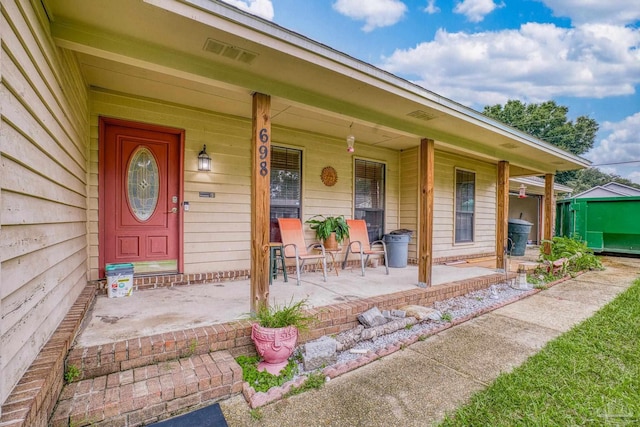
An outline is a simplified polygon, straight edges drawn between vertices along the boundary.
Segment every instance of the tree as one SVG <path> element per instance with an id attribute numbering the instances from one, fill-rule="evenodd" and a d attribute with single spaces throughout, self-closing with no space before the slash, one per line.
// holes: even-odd
<path id="1" fill-rule="evenodd" d="M 608 174 L 603 172 L 596 168 L 590 168 L 584 169 L 575 172 L 575 177 L 566 183 L 566 184 L 574 189 L 573 193 L 574 195 L 595 187 L 606 184 L 610 182 L 617 182 L 621 184 L 640 189 L 640 185 L 614 174 Z"/>
<path id="2" fill-rule="evenodd" d="M 582 115 L 573 122 L 567 119 L 568 107 L 558 105 L 553 101 L 548 101 L 538 104 L 525 104 L 518 100 L 510 100 L 503 106 L 499 104 L 484 107 L 483 114 L 503 122 L 540 139 L 557 146 L 577 155 L 584 154 L 593 147 L 599 126 L 595 120 Z"/>
<path id="3" fill-rule="evenodd" d="M 593 147 L 599 126 L 595 120 L 584 116 L 578 117 L 574 122 L 567 119 L 568 107 L 558 105 L 553 101 L 548 101 L 538 104 L 525 104 L 518 100 L 510 100 L 503 106 L 499 104 L 491 106 L 485 106 L 483 112 L 487 116 L 499 120 L 513 127 L 572 153 L 578 155 L 586 153 Z M 576 171 L 561 172 L 556 175 L 557 182 L 567 184 L 576 178 Z"/>

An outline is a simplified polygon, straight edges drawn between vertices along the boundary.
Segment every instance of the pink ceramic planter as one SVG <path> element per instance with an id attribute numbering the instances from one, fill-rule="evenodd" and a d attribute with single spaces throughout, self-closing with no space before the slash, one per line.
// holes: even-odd
<path id="1" fill-rule="evenodd" d="M 252 327 L 252 332 L 251 336 L 258 353 L 264 360 L 258 364 L 258 371 L 266 370 L 273 375 L 278 375 L 283 368 L 287 365 L 288 359 L 294 351 L 297 341 L 298 335 L 298 331 L 296 327 L 292 326 L 281 328 L 265 328 L 254 323 Z"/>

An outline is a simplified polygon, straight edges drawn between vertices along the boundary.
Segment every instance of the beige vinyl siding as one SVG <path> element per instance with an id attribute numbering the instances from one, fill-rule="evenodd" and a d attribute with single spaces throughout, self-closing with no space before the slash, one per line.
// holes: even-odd
<path id="1" fill-rule="evenodd" d="M 494 165 L 442 152 L 436 151 L 435 163 L 434 220 L 433 246 L 434 258 L 452 257 L 495 252 L 496 196 L 496 183 L 497 171 Z M 455 196 L 455 168 L 467 170 L 475 173 L 475 203 L 474 226 L 474 243 L 454 244 Z"/>
<path id="2" fill-rule="evenodd" d="M 414 231 L 413 237 L 410 241 L 408 249 L 408 259 L 417 259 L 417 247 L 419 204 L 420 191 L 419 186 L 419 148 L 413 148 L 400 153 L 401 172 L 400 201 L 400 210 L 401 214 L 400 223 L 400 228 L 408 229 Z"/>
<path id="3" fill-rule="evenodd" d="M 447 153 L 436 151 L 435 158 L 433 257 L 438 258 L 463 256 L 486 253 L 495 251 L 496 186 L 496 166 Z M 419 220 L 419 148 L 402 151 L 400 155 L 402 184 L 400 189 L 401 213 L 400 227 L 415 230 L 414 236 L 409 245 L 409 258 L 417 258 L 417 235 Z M 455 209 L 455 168 L 460 168 L 474 172 L 476 180 L 476 196 L 474 226 L 474 243 L 455 244 L 454 239 Z"/>
<path id="4" fill-rule="evenodd" d="M 91 176 L 90 183 L 91 279 L 98 279 L 99 256 L 98 247 L 98 121 L 100 116 L 113 117 L 131 121 L 184 129 L 185 133 L 184 196 L 182 201 L 190 202 L 190 211 L 183 212 L 184 224 L 184 273 L 225 271 L 249 268 L 251 187 L 250 149 L 251 123 L 248 119 L 226 116 L 158 101 L 134 98 L 119 94 L 95 90 L 90 93 L 91 117 L 91 159 Z M 197 172 L 197 156 L 205 143 L 212 160 L 212 172 Z M 200 198 L 199 192 L 215 192 L 215 198 Z M 247 95 L 248 109 L 251 100 Z"/>
<path id="5" fill-rule="evenodd" d="M 157 101 L 135 98 L 119 94 L 95 90 L 90 93 L 91 105 L 91 155 L 89 216 L 91 269 L 92 280 L 98 278 L 98 166 L 98 117 L 105 116 L 177 128 L 185 130 L 184 200 L 190 202 L 190 210 L 184 213 L 184 273 L 225 271 L 250 268 L 251 176 L 251 122 L 248 118 L 234 117 Z M 353 216 L 353 156 L 347 153 L 345 141 L 291 129 L 274 126 L 272 130 L 272 144 L 303 150 L 302 216 L 304 220 L 318 214 Z M 391 150 L 367 147 L 366 154 L 368 159 L 384 162 L 387 166 L 387 227 L 397 227 L 398 215 L 398 154 Z M 212 160 L 212 172 L 198 172 L 196 158 L 204 143 Z M 332 165 L 338 172 L 338 181 L 334 187 L 326 187 L 320 180 L 321 169 Z M 214 192 L 215 198 L 199 198 L 199 191 Z M 308 241 L 314 236 L 305 224 Z M 247 105 L 250 110 L 251 97 L 247 94 Z"/>
<path id="6" fill-rule="evenodd" d="M 4 402 L 9 393 L 56 328 L 87 283 L 86 184 L 88 112 L 85 87 L 74 56 L 55 47 L 48 33 L 48 23 L 42 9 L 31 9 L 32 2 L 2 1 L 2 50 L 0 54 L 0 102 L 2 106 L 0 124 L 0 315 L 0 403 Z"/>
<path id="7" fill-rule="evenodd" d="M 346 152 L 346 141 L 338 140 L 290 129 L 274 128 L 273 135 L 273 145 L 279 145 L 303 150 L 302 171 L 303 175 L 302 198 L 302 220 L 304 221 L 316 215 L 333 216 L 343 215 L 347 218 L 353 218 L 354 176 L 354 157 L 384 163 L 386 167 L 385 210 L 385 227 L 386 231 L 397 228 L 398 220 L 398 202 L 399 198 L 397 192 L 399 179 L 398 166 L 398 156 L 395 151 L 367 146 L 365 150 L 362 144 L 359 151 L 356 139 L 356 152 L 352 154 Z M 327 166 L 332 166 L 337 172 L 337 183 L 332 186 L 327 186 L 322 183 L 321 176 L 322 169 Z M 316 241 L 314 234 L 305 223 L 304 227 L 306 242 Z"/>

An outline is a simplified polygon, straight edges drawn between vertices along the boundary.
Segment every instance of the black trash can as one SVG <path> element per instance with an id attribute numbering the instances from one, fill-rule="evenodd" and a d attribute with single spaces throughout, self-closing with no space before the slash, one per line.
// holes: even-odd
<path id="1" fill-rule="evenodd" d="M 407 266 L 408 256 L 408 244 L 411 238 L 413 232 L 410 230 L 403 229 L 399 230 L 395 230 L 388 234 L 385 234 L 383 238 L 387 249 L 387 254 L 388 258 L 387 263 L 388 267 L 397 268 L 403 268 Z"/>
<path id="2" fill-rule="evenodd" d="M 515 256 L 523 256 L 525 253 L 526 245 L 529 233 L 533 224 L 527 221 L 520 219 L 508 219 L 508 245 L 507 249 L 509 254 Z"/>

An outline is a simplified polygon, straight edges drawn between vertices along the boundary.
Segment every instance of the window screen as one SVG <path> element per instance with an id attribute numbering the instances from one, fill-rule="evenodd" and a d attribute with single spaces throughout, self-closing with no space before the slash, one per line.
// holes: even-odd
<path id="1" fill-rule="evenodd" d="M 355 162 L 355 180 L 354 213 L 355 219 L 364 219 L 367 225 L 370 241 L 378 240 L 382 238 L 384 230 L 385 164 L 374 162 L 356 159 Z"/>
<path id="2" fill-rule="evenodd" d="M 456 207 L 455 242 L 458 243 L 473 242 L 474 240 L 475 184 L 475 173 L 463 170 L 456 170 Z"/>
<path id="3" fill-rule="evenodd" d="M 270 241 L 275 242 L 281 241 L 277 218 L 300 218 L 301 198 L 302 154 L 300 150 L 272 146 L 271 151 L 270 209 Z"/>

